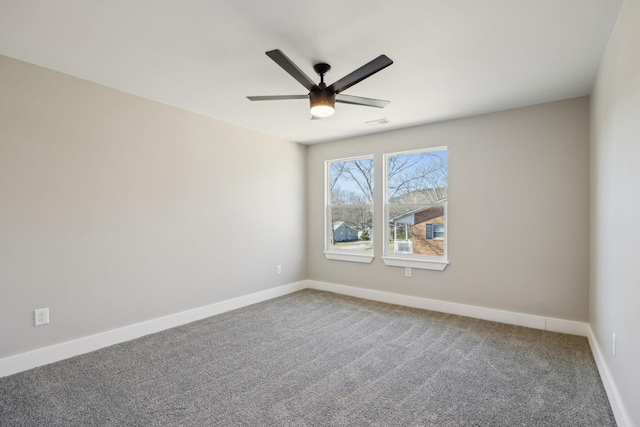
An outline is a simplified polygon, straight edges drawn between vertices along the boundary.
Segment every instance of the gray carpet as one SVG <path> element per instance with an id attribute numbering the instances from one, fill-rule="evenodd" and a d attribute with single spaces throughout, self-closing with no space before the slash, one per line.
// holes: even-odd
<path id="1" fill-rule="evenodd" d="M 318 291 L 306 290 L 39 368 L 0 379 L 0 426 L 406 426 L 612 426 L 616 425 L 586 339 L 578 337 L 373 302 Z"/>

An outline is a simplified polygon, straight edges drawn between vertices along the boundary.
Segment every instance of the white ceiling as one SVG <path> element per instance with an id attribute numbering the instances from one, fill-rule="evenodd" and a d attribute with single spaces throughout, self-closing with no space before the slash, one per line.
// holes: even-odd
<path id="1" fill-rule="evenodd" d="M 596 70 L 623 0 L 323 0 L 262 0 L 0 0 L 0 50 L 1 54 L 289 140 L 307 144 L 590 94 Z M 394 64 L 343 93 L 392 101 L 385 109 L 338 104 L 332 118 L 310 121 L 307 100 L 250 102 L 246 95 L 306 94 L 306 90 L 264 53 L 279 48 L 316 82 L 312 64 L 326 61 L 333 67 L 326 79 L 330 84 L 383 53 L 392 58 Z M 384 117 L 391 123 L 371 128 L 363 123 Z"/>

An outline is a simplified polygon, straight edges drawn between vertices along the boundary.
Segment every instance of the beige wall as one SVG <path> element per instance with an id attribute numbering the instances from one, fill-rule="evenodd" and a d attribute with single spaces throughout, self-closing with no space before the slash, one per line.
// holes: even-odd
<path id="1" fill-rule="evenodd" d="M 599 70 L 592 98 L 591 123 L 591 276 L 590 319 L 591 327 L 620 396 L 631 425 L 640 426 L 640 290 L 640 57 L 638 46 L 640 39 L 640 2 L 636 0 L 625 0 Z M 616 357 L 612 351 L 612 333 L 617 335 Z"/>
<path id="2" fill-rule="evenodd" d="M 305 147 L 137 97 L 0 56 L 0 270 L 0 358 L 289 283 L 305 279 Z M 51 324 L 34 328 L 33 309 L 50 307 Z M 283 265 L 283 275 L 275 276 L 276 263 Z"/>
<path id="3" fill-rule="evenodd" d="M 588 318 L 589 171 L 588 98 L 579 98 L 475 117 L 310 146 L 307 153 L 308 183 L 308 275 L 310 279 L 409 295 L 585 322 Z M 325 160 L 371 154 L 375 155 L 377 172 L 382 170 L 381 157 L 383 153 L 445 145 L 449 147 L 449 252 L 450 264 L 444 272 L 413 269 L 413 277 L 405 278 L 403 268 L 385 266 L 382 261 L 381 174 L 376 174 L 375 183 L 377 190 L 374 239 L 376 257 L 371 265 L 324 259 L 323 251 L 323 166 Z"/>

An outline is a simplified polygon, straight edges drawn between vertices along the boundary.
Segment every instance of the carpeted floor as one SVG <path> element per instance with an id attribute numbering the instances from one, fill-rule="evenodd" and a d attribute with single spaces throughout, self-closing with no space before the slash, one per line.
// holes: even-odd
<path id="1" fill-rule="evenodd" d="M 324 292 L 306 290 L 39 368 L 0 379 L 0 425 L 5 426 L 555 426 L 616 426 L 586 338 L 578 337 L 356 299 Z"/>

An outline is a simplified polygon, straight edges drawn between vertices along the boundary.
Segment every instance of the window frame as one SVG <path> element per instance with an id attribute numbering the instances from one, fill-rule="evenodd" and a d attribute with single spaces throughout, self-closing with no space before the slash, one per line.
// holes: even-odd
<path id="1" fill-rule="evenodd" d="M 330 185 L 331 175 L 331 164 L 341 162 L 346 162 L 367 159 L 372 159 L 374 166 L 374 182 L 375 180 L 375 154 L 366 155 L 335 159 L 325 161 L 324 170 L 325 177 L 324 182 L 324 203 L 325 207 L 324 218 L 324 254 L 327 259 L 363 263 L 371 263 L 375 257 L 374 237 L 375 231 L 375 200 L 368 204 L 331 205 Z M 369 208 L 372 216 L 372 227 L 373 233 L 369 233 L 371 244 L 371 250 L 355 250 L 331 248 L 331 236 L 333 224 L 331 220 L 331 207 L 346 206 L 358 208 Z M 375 186 L 374 188 L 374 200 L 375 198 Z"/>
<path id="2" fill-rule="evenodd" d="M 431 148 L 412 150 L 383 154 L 382 188 L 383 216 L 383 242 L 382 259 L 385 265 L 400 267 L 443 271 L 449 263 L 448 256 L 449 241 L 448 236 L 448 198 L 441 202 L 428 204 L 390 204 L 388 201 L 388 188 L 389 158 L 394 156 L 415 154 L 433 151 L 447 151 L 447 166 L 449 163 L 448 150 L 448 146 L 440 146 Z M 444 256 L 434 256 L 410 254 L 404 254 L 390 253 L 389 249 L 390 235 L 390 229 L 389 225 L 390 217 L 390 208 L 396 206 L 443 206 L 444 212 L 444 238 L 439 238 L 444 241 Z"/>

